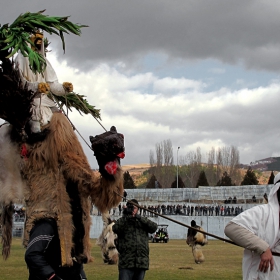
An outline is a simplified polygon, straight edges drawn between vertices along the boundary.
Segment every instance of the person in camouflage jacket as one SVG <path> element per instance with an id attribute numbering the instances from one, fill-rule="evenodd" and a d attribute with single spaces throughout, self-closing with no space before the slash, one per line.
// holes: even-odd
<path id="1" fill-rule="evenodd" d="M 140 216 L 137 212 L 138 212 L 138 207 L 137 207 L 128 201 L 127 206 L 121 218 L 117 220 L 113 226 L 113 230 L 118 236 L 117 244 L 117 248 L 119 252 L 119 280 L 143 280 L 146 272 L 149 268 L 149 246 L 148 242 L 149 240 L 148 233 L 154 233 L 157 229 L 157 224 L 145 217 Z M 138 202 L 135 198 L 130 200 L 138 205 Z"/>

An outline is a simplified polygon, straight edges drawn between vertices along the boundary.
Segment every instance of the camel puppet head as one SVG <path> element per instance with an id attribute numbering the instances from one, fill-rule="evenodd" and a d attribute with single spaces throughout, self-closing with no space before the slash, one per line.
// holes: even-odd
<path id="1" fill-rule="evenodd" d="M 119 167 L 121 158 L 124 158 L 125 154 L 124 142 L 124 138 L 123 134 L 117 132 L 116 128 L 112 125 L 111 130 L 99 135 L 89 137 L 92 145 L 92 149 L 97 160 L 99 167 L 99 171 L 101 175 L 110 180 L 114 178 L 113 176 L 116 172 Z"/>

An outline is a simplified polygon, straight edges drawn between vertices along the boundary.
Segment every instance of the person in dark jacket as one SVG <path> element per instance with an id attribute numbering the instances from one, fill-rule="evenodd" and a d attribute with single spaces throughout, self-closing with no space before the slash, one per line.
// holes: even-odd
<path id="1" fill-rule="evenodd" d="M 119 280 L 143 280 L 145 276 L 145 272 L 149 269 L 149 246 L 148 242 L 149 240 L 148 233 L 154 233 L 157 229 L 157 224 L 148 219 L 137 214 L 138 210 L 138 202 L 135 198 L 127 202 L 127 206 L 121 218 L 117 220 L 113 226 L 113 230 L 118 236 L 117 248 L 119 252 L 119 262 L 118 266 L 119 270 Z M 129 203 L 134 202 L 135 204 Z"/>
<path id="2" fill-rule="evenodd" d="M 29 271 L 29 280 L 65 280 L 63 279 L 72 280 L 82 280 L 87 278 L 83 269 L 83 264 L 77 260 L 73 260 L 73 266 L 65 267 L 61 267 L 61 260 L 60 241 L 59 239 L 56 221 L 53 219 L 40 219 L 31 230 L 29 242 L 26 249 L 25 258 Z"/>

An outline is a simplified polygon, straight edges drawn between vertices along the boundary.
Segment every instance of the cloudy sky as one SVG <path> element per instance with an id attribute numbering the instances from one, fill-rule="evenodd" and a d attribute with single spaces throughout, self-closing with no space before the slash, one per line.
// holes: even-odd
<path id="1" fill-rule="evenodd" d="M 200 146 L 203 156 L 213 147 L 236 146 L 239 150 L 241 164 L 272 156 L 280 156 L 280 130 L 278 122 L 280 99 L 280 2 L 275 0 L 255 1 L 233 0 L 213 0 L 209 1 L 191 0 L 143 0 L 139 1 L 119 0 L 63 0 L 55 1 L 27 0 L 1 0 L 0 24 L 12 23 L 19 14 L 47 9 L 44 14 L 52 16 L 69 16 L 72 22 L 90 26 L 82 29 L 81 37 L 73 35 L 66 36 L 66 51 L 64 55 L 59 38 L 52 36 L 47 36 L 52 43 L 49 48 L 53 51 L 47 56 L 56 70 L 60 82 L 68 81 L 73 83 L 74 91 L 87 96 L 89 102 L 101 110 L 102 124 L 108 131 L 113 124 L 125 137 L 126 156 L 121 164 L 149 163 L 149 150 L 155 150 L 155 144 L 170 139 L 173 145 L 175 163 L 177 150 L 180 146 L 179 159 Z M 86 140 L 92 135 L 103 133 L 104 129 L 90 116 L 81 116 L 74 112 L 69 115 L 72 121 Z M 98 167 L 92 152 L 81 140 L 86 153 L 93 168 Z"/>

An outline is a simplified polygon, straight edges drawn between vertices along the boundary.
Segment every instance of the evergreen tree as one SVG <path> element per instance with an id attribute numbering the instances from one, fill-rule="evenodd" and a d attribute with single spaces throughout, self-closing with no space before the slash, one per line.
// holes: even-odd
<path id="1" fill-rule="evenodd" d="M 127 171 L 123 173 L 124 184 L 123 182 L 124 189 L 135 189 L 136 187 L 134 182 L 133 179 L 128 171 Z"/>
<path id="2" fill-rule="evenodd" d="M 226 170 L 223 174 L 221 179 L 217 182 L 217 186 L 231 186 L 235 184 L 232 184 L 231 177 L 227 174 Z"/>
<path id="3" fill-rule="evenodd" d="M 178 179 L 178 188 L 185 188 L 185 185 L 181 177 L 180 176 L 179 174 Z M 177 188 L 177 175 L 175 178 L 175 181 L 172 182 L 171 187 L 172 188 Z"/>
<path id="4" fill-rule="evenodd" d="M 202 170 L 199 175 L 198 182 L 197 180 L 196 188 L 198 188 L 200 186 L 209 186 L 209 184 L 207 180 L 206 175 L 204 170 Z"/>
<path id="5" fill-rule="evenodd" d="M 249 167 L 244 177 L 242 183 L 241 181 L 241 185 L 258 185 L 259 182 L 254 171 Z"/>
<path id="6" fill-rule="evenodd" d="M 268 183 L 269 184 L 274 184 L 274 178 L 275 176 L 273 171 L 272 171 L 269 178 Z"/>
<path id="7" fill-rule="evenodd" d="M 147 185 L 146 184 L 146 188 L 151 188 L 149 189 L 154 188 L 162 188 L 162 186 L 159 182 L 154 174 L 153 174 L 150 179 Z"/>

